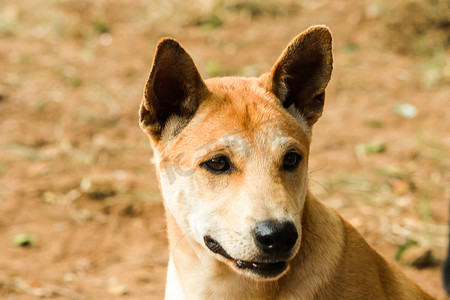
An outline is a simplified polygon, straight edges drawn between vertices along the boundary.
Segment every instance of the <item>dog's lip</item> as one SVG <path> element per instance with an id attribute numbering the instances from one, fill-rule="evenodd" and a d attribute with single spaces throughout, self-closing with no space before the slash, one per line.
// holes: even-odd
<path id="1" fill-rule="evenodd" d="M 219 254 L 228 259 L 233 260 L 234 260 L 223 248 L 219 243 L 208 235 L 204 236 L 204 242 L 207 247 L 214 253 Z"/>
<path id="2" fill-rule="evenodd" d="M 265 263 L 263 262 L 249 262 L 240 260 L 236 260 L 236 264 L 238 268 L 242 269 L 246 269 L 254 271 L 261 275 L 265 277 L 273 277 L 278 275 L 282 273 L 287 267 L 287 262 L 285 261 Z"/>
<path id="3" fill-rule="evenodd" d="M 204 238 L 204 242 L 208 249 L 215 253 L 220 255 L 229 260 L 233 261 L 238 269 L 243 269 L 250 270 L 264 277 L 274 277 L 282 273 L 287 267 L 287 261 L 263 262 L 254 262 L 235 259 L 229 255 L 217 241 L 207 235 Z"/>

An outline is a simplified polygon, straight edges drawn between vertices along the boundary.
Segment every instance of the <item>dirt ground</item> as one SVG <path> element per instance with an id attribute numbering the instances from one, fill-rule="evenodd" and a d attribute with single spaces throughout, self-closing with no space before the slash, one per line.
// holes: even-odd
<path id="1" fill-rule="evenodd" d="M 162 201 L 152 165 L 149 142 L 138 126 L 137 112 L 157 41 L 164 36 L 177 38 L 192 55 L 204 77 L 231 75 L 256 76 L 269 70 L 290 39 L 312 24 L 327 24 L 334 34 L 334 73 L 328 89 L 324 114 L 315 127 L 310 162 L 310 185 L 316 195 L 335 208 L 359 230 L 378 251 L 397 264 L 426 290 L 439 299 L 446 299 L 441 284 L 441 265 L 447 243 L 450 183 L 450 88 L 449 15 L 448 2 L 439 0 L 362 0 L 277 1 L 235 0 L 156 1 L 4 0 L 0 2 L 0 299 L 162 299 L 168 255 Z M 428 249 L 433 256 L 417 268 L 412 265 Z"/>

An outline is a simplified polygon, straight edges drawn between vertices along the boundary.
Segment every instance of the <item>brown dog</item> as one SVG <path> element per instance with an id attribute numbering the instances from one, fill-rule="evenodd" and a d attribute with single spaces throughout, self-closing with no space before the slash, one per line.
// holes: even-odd
<path id="1" fill-rule="evenodd" d="M 176 41 L 166 38 L 158 44 L 151 73 L 145 88 L 145 96 L 140 109 L 140 126 L 149 135 L 154 152 L 157 171 L 165 203 L 170 247 L 170 258 L 167 277 L 166 299 L 239 299 L 432 299 L 393 265 L 387 262 L 365 242 L 358 232 L 335 211 L 324 205 L 307 191 L 307 170 L 312 126 L 322 114 L 325 92 L 332 70 L 332 39 L 329 30 L 323 26 L 316 26 L 304 31 L 290 43 L 269 73 L 256 78 L 224 77 L 203 81 L 192 59 Z"/>

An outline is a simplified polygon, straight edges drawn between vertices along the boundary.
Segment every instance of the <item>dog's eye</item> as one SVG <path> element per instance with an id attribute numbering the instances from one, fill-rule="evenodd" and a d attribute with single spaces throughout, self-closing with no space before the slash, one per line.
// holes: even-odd
<path id="1" fill-rule="evenodd" d="M 302 158 L 301 155 L 295 152 L 289 152 L 284 156 L 283 163 L 283 169 L 288 170 L 293 170 L 297 167 L 300 162 Z"/>
<path id="2" fill-rule="evenodd" d="M 213 173 L 218 174 L 224 173 L 230 170 L 231 169 L 231 165 L 228 158 L 225 156 L 217 156 L 207 161 L 202 163 L 201 165 L 209 171 Z"/>

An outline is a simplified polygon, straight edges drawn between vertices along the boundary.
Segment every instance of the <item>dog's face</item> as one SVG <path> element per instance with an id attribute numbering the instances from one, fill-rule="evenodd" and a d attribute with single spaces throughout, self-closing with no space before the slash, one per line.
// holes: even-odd
<path id="1" fill-rule="evenodd" d="M 176 41 L 167 39 L 159 43 L 151 73 L 145 89 L 145 97 L 140 108 L 140 125 L 151 138 L 158 173 L 166 207 L 185 236 L 200 244 L 219 260 L 228 265 L 237 272 L 248 275 L 256 279 L 276 279 L 286 272 L 289 262 L 296 254 L 301 245 L 302 211 L 307 189 L 307 168 L 312 126 L 321 115 L 324 101 L 324 90 L 330 78 L 332 69 L 331 36 L 327 28 L 319 26 L 310 28 L 294 39 L 275 64 L 271 72 L 258 78 L 243 78 L 231 77 L 202 80 L 191 58 Z"/>

